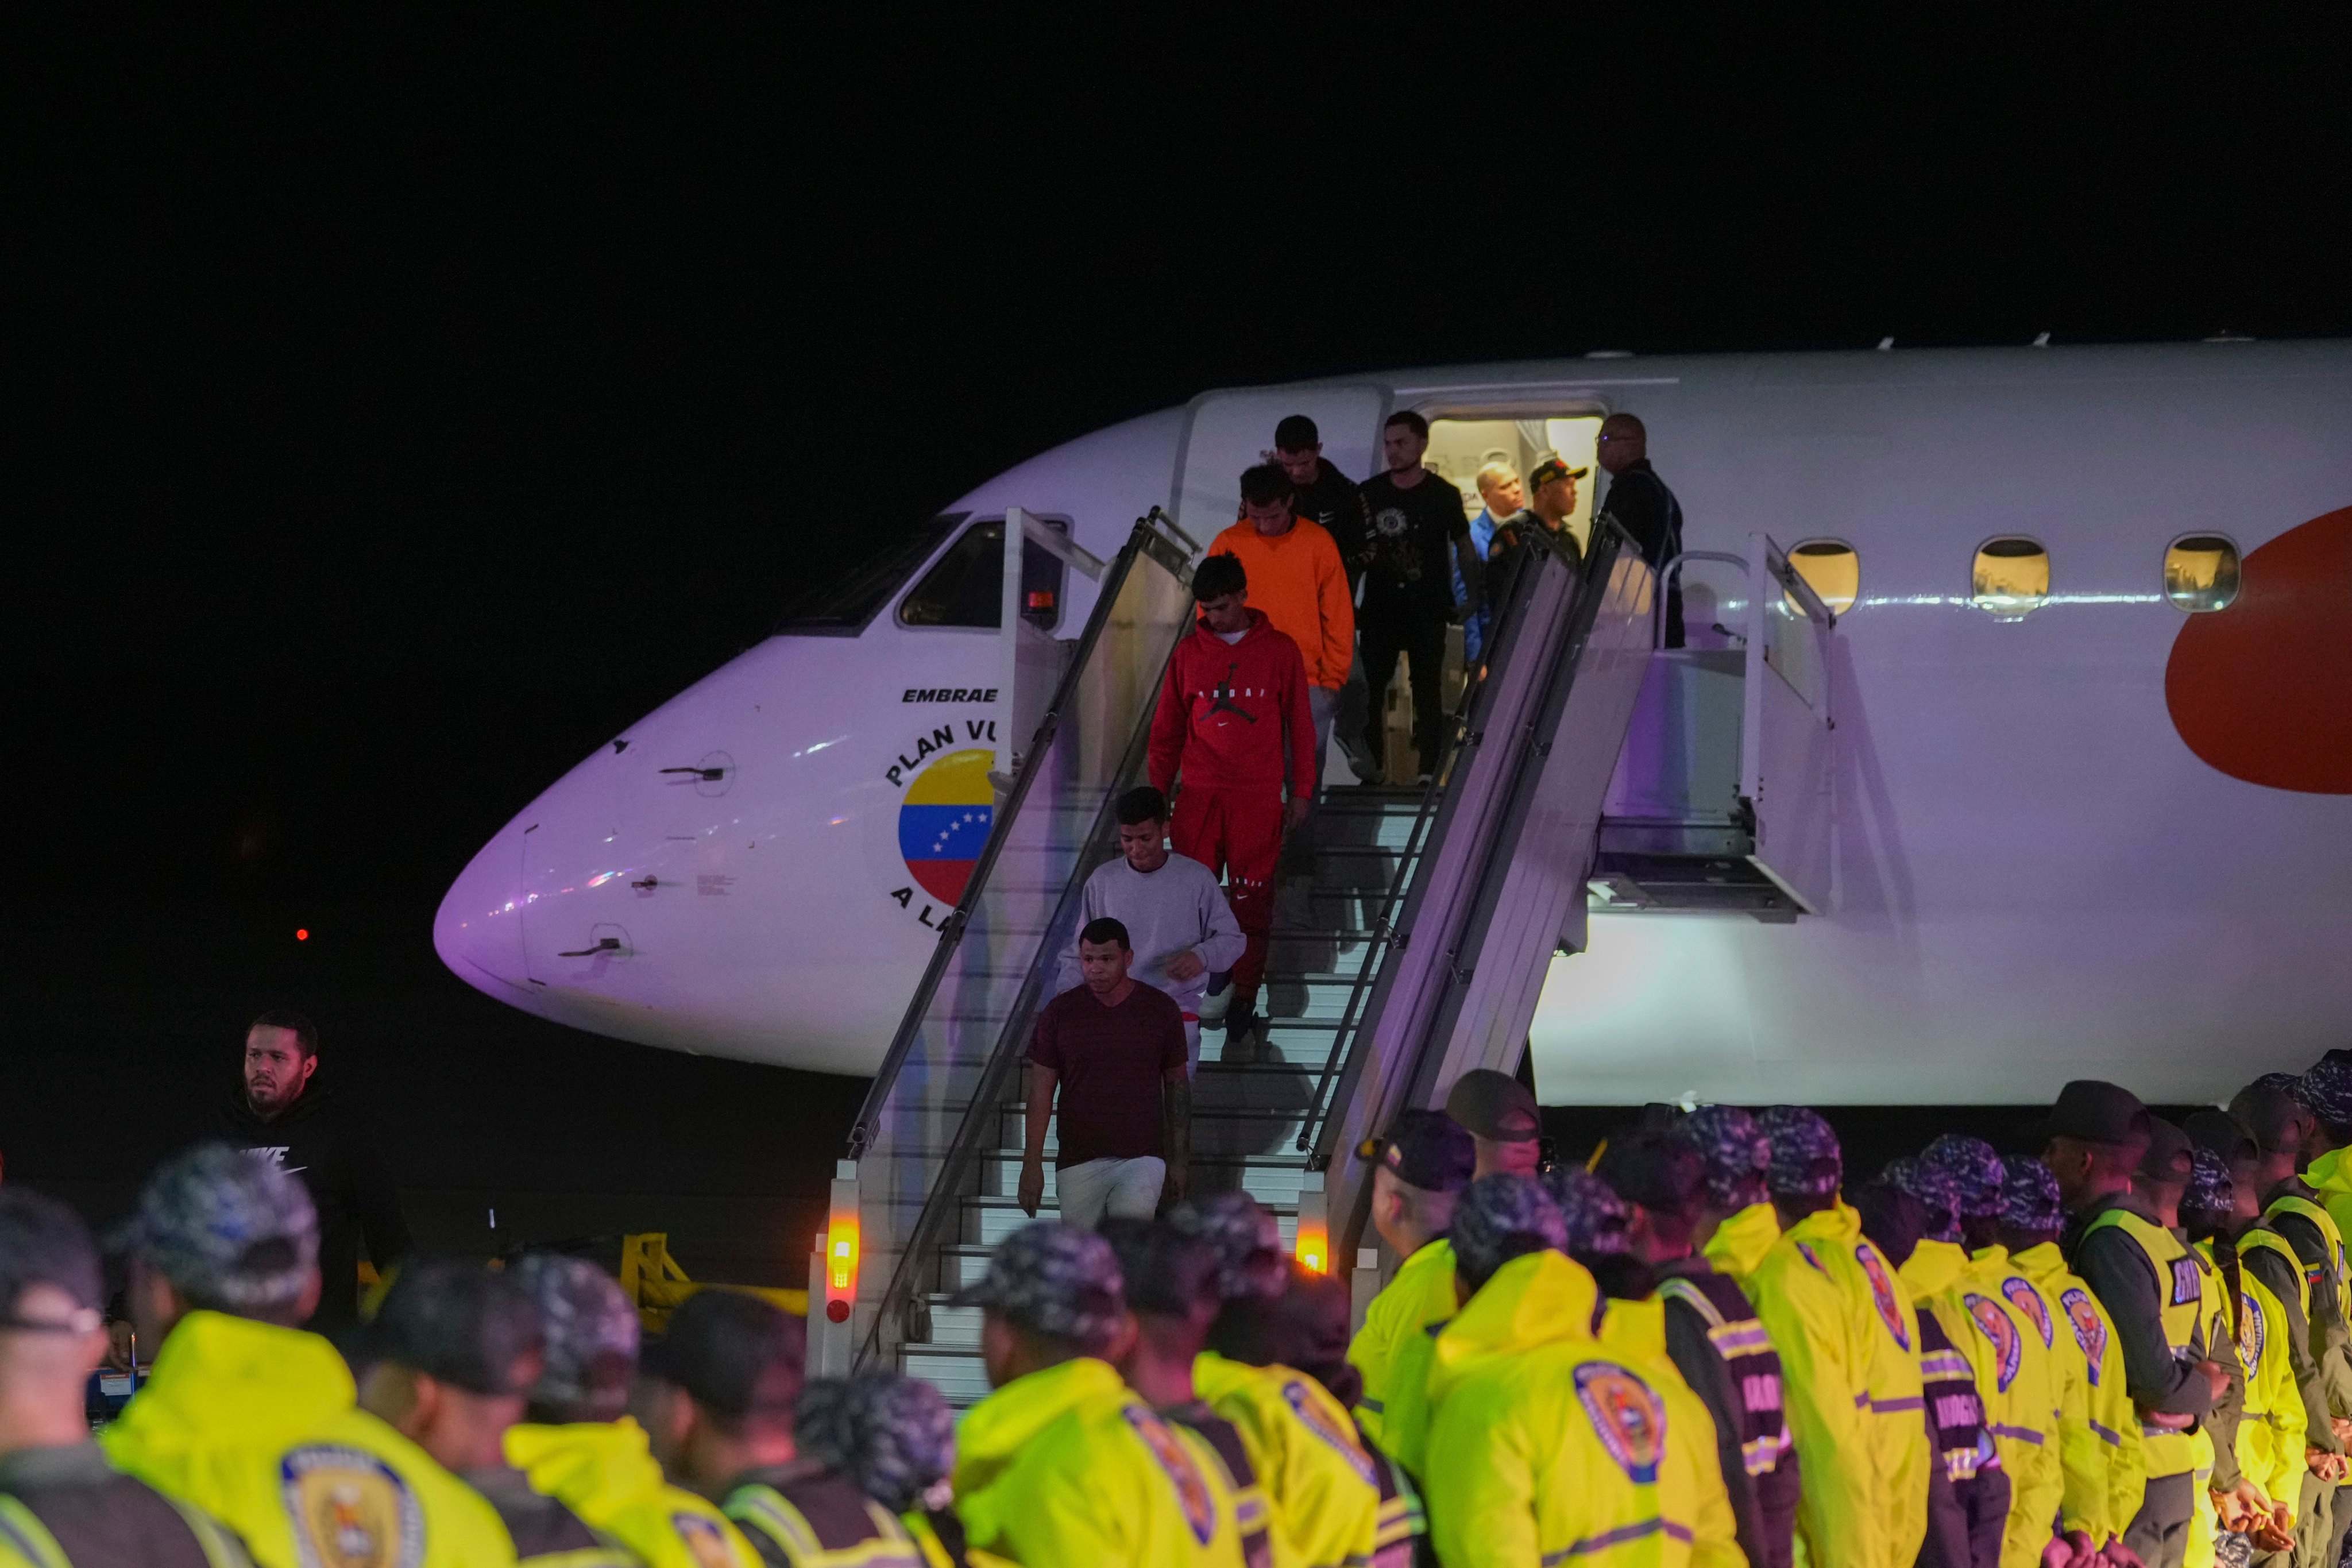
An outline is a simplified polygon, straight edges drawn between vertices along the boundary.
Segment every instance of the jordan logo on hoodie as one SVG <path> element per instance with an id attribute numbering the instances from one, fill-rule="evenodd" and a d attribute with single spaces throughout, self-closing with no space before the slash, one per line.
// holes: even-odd
<path id="1" fill-rule="evenodd" d="M 1229 664 L 1227 677 L 1224 682 L 1212 689 L 1211 694 L 1213 700 L 1207 711 L 1211 714 L 1228 712 L 1234 714 L 1249 723 L 1255 723 L 1255 717 L 1239 706 L 1234 700 L 1237 664 Z"/>

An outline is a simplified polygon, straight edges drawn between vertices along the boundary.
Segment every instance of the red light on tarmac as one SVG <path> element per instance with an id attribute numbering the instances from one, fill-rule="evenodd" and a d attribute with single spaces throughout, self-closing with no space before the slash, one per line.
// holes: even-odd
<path id="1" fill-rule="evenodd" d="M 298 928 L 295 933 L 295 937 L 298 942 L 305 942 L 309 939 L 310 933 L 307 928 Z"/>

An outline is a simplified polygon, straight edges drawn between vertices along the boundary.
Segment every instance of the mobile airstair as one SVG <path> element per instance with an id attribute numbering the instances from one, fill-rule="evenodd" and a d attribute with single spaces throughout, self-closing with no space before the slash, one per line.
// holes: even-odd
<path id="1" fill-rule="evenodd" d="M 1401 1109 L 1435 1103 L 1462 1070 L 1518 1066 L 1548 967 L 1557 953 L 1584 949 L 1588 905 L 1617 896 L 1594 880 L 1608 805 L 1674 799 L 1675 755 L 1621 770 L 1628 731 L 1656 697 L 1657 577 L 1621 531 L 1601 523 L 1584 561 L 1531 548 L 1499 586 L 1496 637 L 1451 724 L 1444 763 L 1426 790 L 1332 789 L 1318 816 L 1311 879 L 1279 900 L 1264 1000 L 1270 1049 L 1261 1059 L 1223 1061 L 1209 1032 L 1193 1092 L 1193 1188 L 1248 1190 L 1281 1217 L 1286 1240 L 1320 1268 L 1358 1261 L 1370 1184 L 1361 1146 Z M 1189 626 L 1191 541 L 1155 509 L 1103 574 L 1099 598 L 1007 786 L 992 837 L 939 945 L 855 1126 L 810 1287 L 814 1362 L 820 1371 L 894 1365 L 934 1383 L 960 1407 L 985 1394 L 978 1310 L 952 1306 L 952 1293 L 981 1277 L 993 1244 L 1027 1220 L 1013 1198 L 1021 1158 L 1024 1046 L 1076 931 L 1083 880 L 1115 850 L 1110 802 L 1143 778 L 1150 719 L 1170 652 Z M 1758 649 L 1827 637 L 1830 616 L 1759 534 L 1754 603 L 1771 623 Z M 1050 1167 L 1042 1215 L 1056 1203 Z"/>

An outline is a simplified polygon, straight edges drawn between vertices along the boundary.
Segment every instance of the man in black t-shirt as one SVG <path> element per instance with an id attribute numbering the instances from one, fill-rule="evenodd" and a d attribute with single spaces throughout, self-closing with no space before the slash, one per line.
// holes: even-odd
<path id="1" fill-rule="evenodd" d="M 1416 412 L 1402 411 L 1389 416 L 1382 432 L 1387 471 L 1367 481 L 1360 489 L 1367 531 L 1359 624 L 1362 662 L 1372 701 L 1365 738 L 1376 756 L 1380 749 L 1379 701 L 1392 679 L 1399 653 L 1408 657 L 1414 716 L 1413 731 L 1421 772 L 1426 776 L 1437 766 L 1442 712 L 1439 683 L 1446 626 L 1478 605 L 1485 574 L 1472 542 L 1466 510 L 1460 492 L 1421 465 L 1428 445 L 1428 423 Z M 1450 567 L 1457 562 L 1467 590 L 1467 603 L 1454 604 Z"/>

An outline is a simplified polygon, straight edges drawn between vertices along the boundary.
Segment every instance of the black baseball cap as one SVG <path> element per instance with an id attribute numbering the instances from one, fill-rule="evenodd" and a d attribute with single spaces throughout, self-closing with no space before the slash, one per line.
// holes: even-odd
<path id="1" fill-rule="evenodd" d="M 2066 1138 L 2118 1147 L 2145 1142 L 2151 1138 L 2150 1116 L 2142 1101 L 2129 1090 L 2105 1080 L 2073 1080 L 2064 1085 L 2042 1129 L 2046 1138 Z"/>
<path id="2" fill-rule="evenodd" d="M 1447 1114 L 1475 1135 L 1496 1142 L 1523 1142 L 1538 1141 L 1541 1134 L 1541 1114 L 1532 1093 L 1513 1076 L 1493 1068 L 1474 1068 L 1461 1075 L 1449 1092 L 1445 1108 Z"/>
<path id="3" fill-rule="evenodd" d="M 1540 462 L 1529 472 L 1528 485 L 1530 491 L 1539 490 L 1545 485 L 1563 478 L 1580 480 L 1590 472 L 1589 467 L 1570 467 L 1563 460 L 1554 456 Z"/>
<path id="4" fill-rule="evenodd" d="M 2183 1130 L 2166 1120 L 2150 1116 L 2147 1120 L 2149 1142 L 2140 1162 L 2137 1173 L 2141 1178 L 2155 1182 L 2187 1184 L 2193 1173 L 2192 1141 Z"/>
<path id="5" fill-rule="evenodd" d="M 662 1339 L 646 1346 L 642 1363 L 646 1373 L 685 1391 L 697 1404 L 738 1420 L 756 1412 L 772 1418 L 788 1415 L 803 1390 L 806 1333 L 803 1322 L 766 1300 L 740 1291 L 708 1287 L 696 1292 L 672 1314 Z"/>
<path id="6" fill-rule="evenodd" d="M 1475 1170 L 1475 1148 L 1469 1132 L 1443 1110 L 1411 1110 L 1399 1113 L 1373 1157 L 1401 1183 L 1433 1193 L 1458 1193 L 1468 1185 Z"/>
<path id="7" fill-rule="evenodd" d="M 2259 1153 L 2259 1142 L 2245 1124 L 2226 1111 L 2216 1110 L 2201 1110 L 2186 1118 L 2181 1127 L 2195 1146 L 2206 1149 L 2231 1162 L 2255 1159 Z"/>
<path id="8" fill-rule="evenodd" d="M 537 1303 L 517 1279 L 475 1262 L 453 1259 L 412 1259 L 401 1268 L 361 1339 L 373 1360 L 392 1363 L 477 1394 L 496 1396 L 524 1393 L 543 1352 L 545 1336 Z"/>
<path id="9" fill-rule="evenodd" d="M 2262 1150 L 2271 1152 L 2298 1151 L 2315 1119 L 2314 1111 L 2301 1100 L 2282 1089 L 2258 1082 L 2242 1090 L 2231 1101 L 2228 1111 L 2246 1128 Z"/>
<path id="10" fill-rule="evenodd" d="M 1706 1192 L 1706 1164 L 1696 1151 L 1674 1131 L 1655 1128 L 1641 1130 L 1612 1140 L 1594 1166 L 1593 1173 L 1626 1202 L 1660 1214 L 1686 1216 L 1695 1212 Z"/>

